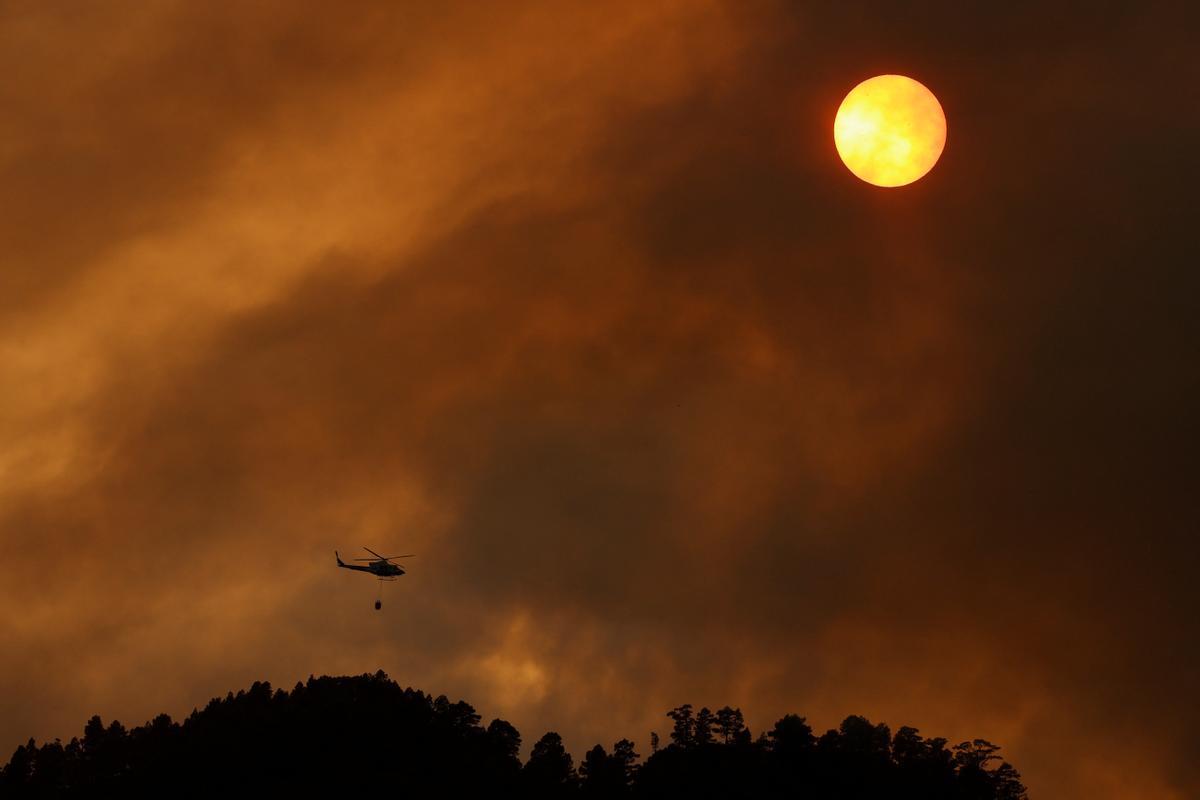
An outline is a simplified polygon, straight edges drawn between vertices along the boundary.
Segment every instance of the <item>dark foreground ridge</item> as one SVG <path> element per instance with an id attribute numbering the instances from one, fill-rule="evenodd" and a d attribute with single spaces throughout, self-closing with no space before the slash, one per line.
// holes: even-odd
<path id="1" fill-rule="evenodd" d="M 649 756 L 643 763 L 629 740 L 589 750 L 577 769 L 556 732 L 539 738 L 524 765 L 519 761 L 520 735 L 512 725 L 498 718 L 484 728 L 472 706 L 399 686 L 381 671 L 371 676 L 311 678 L 288 692 L 257 681 L 250 689 L 215 700 L 177 724 L 164 714 L 133 730 L 92 717 L 79 740 L 19 746 L 0 774 L 0 798 L 76 796 L 121 797 L 204 797 L 260 791 L 271 797 L 288 791 L 337 794 L 360 790 L 417 798 L 476 791 L 479 797 L 559 798 L 656 797 L 782 797 L 820 799 L 1020 800 L 1027 796 L 1016 771 L 997 756 L 997 746 L 980 739 L 949 747 L 943 738 L 923 739 L 914 728 L 902 727 L 893 736 L 888 727 L 851 715 L 838 728 L 816 738 L 802 716 L 787 715 L 756 739 L 744 725 L 740 710 L 679 707 L 667 713 L 674 727 L 664 747 L 652 733 Z"/>

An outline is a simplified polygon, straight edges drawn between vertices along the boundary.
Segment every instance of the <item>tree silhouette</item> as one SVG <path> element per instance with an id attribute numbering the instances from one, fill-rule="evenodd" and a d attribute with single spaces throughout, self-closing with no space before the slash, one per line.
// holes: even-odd
<path id="1" fill-rule="evenodd" d="M 1019 781 L 1019 775 L 1009 763 L 1003 762 L 995 769 L 988 768 L 991 762 L 1002 760 L 997 754 L 999 747 L 985 740 L 977 739 L 961 743 L 953 748 L 960 781 L 964 787 L 964 798 L 1003 798 L 1003 800 L 1016 800 L 1023 796 L 1024 788 Z"/>
<path id="2" fill-rule="evenodd" d="M 897 796 L 906 800 L 927 797 L 940 798 L 953 796 L 955 769 L 953 755 L 946 747 L 946 740 L 941 738 L 924 740 L 915 728 L 904 726 L 897 731 L 892 742 L 892 753 L 896 768 Z"/>
<path id="3" fill-rule="evenodd" d="M 623 787 L 630 787 L 635 780 L 638 767 L 637 763 L 639 756 L 635 751 L 635 746 L 633 742 L 627 739 L 622 739 L 614 744 L 613 751 L 611 758 L 619 768 Z"/>
<path id="4" fill-rule="evenodd" d="M 696 715 L 692 730 L 692 734 L 693 746 L 702 747 L 713 743 L 713 727 L 715 723 L 715 719 L 711 711 L 706 707 L 702 707 Z"/>
<path id="5" fill-rule="evenodd" d="M 691 704 L 685 704 L 667 712 L 667 716 L 672 719 L 674 724 L 671 736 L 672 743 L 676 746 L 685 749 L 689 749 L 693 746 L 695 741 L 694 737 L 695 723 Z"/>
<path id="6" fill-rule="evenodd" d="M 745 728 L 743 715 L 740 709 L 735 709 L 725 706 L 716 712 L 716 730 L 721 739 L 723 744 L 729 745 L 744 736 L 747 741 L 750 733 Z"/>
<path id="7" fill-rule="evenodd" d="M 610 797 L 623 788 L 624 781 L 618 765 L 608 754 L 602 745 L 598 744 L 586 753 L 579 769 L 582 784 L 583 795 L 587 797 Z"/>
<path id="8" fill-rule="evenodd" d="M 566 751 L 560 736 L 554 732 L 548 732 L 535 744 L 522 773 L 522 784 L 527 796 L 538 797 L 559 797 L 568 796 L 576 787 L 578 782 L 571 757 Z"/>
<path id="9" fill-rule="evenodd" d="M 779 756 L 791 760 L 808 753 L 814 748 L 816 740 L 805 718 L 790 713 L 779 720 L 768 734 L 772 751 Z"/>
<path id="10" fill-rule="evenodd" d="M 585 753 L 578 774 L 559 734 L 547 732 L 533 746 L 524 766 L 520 761 L 521 736 L 515 727 L 499 718 L 482 727 L 480 715 L 469 704 L 399 686 L 380 671 L 371 676 L 310 678 L 286 692 L 263 682 L 211 702 L 179 723 L 164 715 L 133 729 L 92 716 L 79 739 L 19 745 L 0 772 L 0 796 L 7 798 L 88 797 L 206 797 L 251 794 L 343 795 L 384 789 L 415 797 L 472 794 L 506 798 L 671 798 L 682 797 L 751 798 L 798 797 L 823 800 L 1028 800 L 1018 771 L 999 755 L 999 746 L 979 738 L 950 747 L 944 738 L 923 738 L 915 728 L 901 726 L 893 736 L 888 727 L 854 715 L 817 738 L 804 718 L 788 714 L 754 741 L 739 709 L 726 706 L 714 713 L 685 704 L 666 713 L 675 722 L 670 744 L 662 748 L 651 734 L 651 755 L 641 764 L 633 742 L 622 738 L 609 751 L 599 744 Z"/>
<path id="11" fill-rule="evenodd" d="M 579 771 L 582 782 L 582 794 L 587 797 L 618 797 L 628 794 L 633 782 L 637 767 L 636 763 L 638 756 L 631 741 L 623 739 L 613 745 L 613 752 L 610 756 L 599 743 L 587 753 L 580 767 Z"/>

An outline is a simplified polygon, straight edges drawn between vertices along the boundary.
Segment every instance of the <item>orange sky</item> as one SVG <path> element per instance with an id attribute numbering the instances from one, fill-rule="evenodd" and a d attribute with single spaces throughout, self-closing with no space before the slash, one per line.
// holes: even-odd
<path id="1" fill-rule="evenodd" d="M 428 5 L 162 4 L 9 5 L 0 14 L 0 746 L 78 734 L 91 713 L 136 725 L 161 710 L 176 715 L 259 678 L 287 686 L 312 674 L 385 670 L 402 684 L 462 698 L 519 726 L 528 742 L 553 727 L 577 756 L 596 742 L 668 732 L 663 711 L 680 703 L 741 705 L 754 729 L 797 711 L 823 730 L 851 713 L 955 740 L 979 736 L 1001 743 L 1036 797 L 1101 800 L 1196 797 L 1200 784 L 1185 694 L 1198 668 L 1194 480 L 1197 322 L 1192 190 L 1200 112 L 1177 101 L 1200 76 L 1183 7 L 1151 4 L 1100 19 L 1020 7 L 997 13 L 940 3 L 905 9 L 765 3 L 548 3 Z M 912 75 L 938 94 L 952 131 L 940 164 L 916 185 L 885 191 L 857 182 L 840 163 L 830 138 L 833 113 L 848 88 L 883 71 Z M 419 554 L 374 613 L 375 583 L 332 565 L 359 546 Z"/>

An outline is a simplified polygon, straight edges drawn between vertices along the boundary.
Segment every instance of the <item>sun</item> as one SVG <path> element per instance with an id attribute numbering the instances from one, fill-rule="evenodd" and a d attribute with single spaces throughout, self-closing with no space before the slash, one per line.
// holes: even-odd
<path id="1" fill-rule="evenodd" d="M 910 184 L 927 174 L 939 159 L 946 141 L 946 119 L 940 103 L 931 91 L 918 81 L 899 75 L 880 75 L 864 81 L 853 88 L 841 103 L 834 122 L 834 140 L 841 159 L 857 177 L 876 186 L 895 187 Z"/>

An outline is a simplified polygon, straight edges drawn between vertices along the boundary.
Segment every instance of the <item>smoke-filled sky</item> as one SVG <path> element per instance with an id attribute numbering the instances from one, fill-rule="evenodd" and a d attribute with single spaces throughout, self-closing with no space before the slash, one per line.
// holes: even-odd
<path id="1" fill-rule="evenodd" d="M 756 733 L 787 711 L 805 714 L 819 731 L 854 713 L 935 736 L 998 741 L 1038 798 L 1180 800 L 1200 795 L 1194 700 L 1200 661 L 1197 522 L 1200 289 L 1196 240 L 1198 21 L 1188 4 L 1059 4 L 676 2 L 601 3 L 7 3 L 0 16 L 0 761 L 28 737 L 70 739 L 93 712 L 132 725 L 263 679 L 285 687 L 311 674 L 385 671 L 403 684 L 465 700 L 520 727 L 527 743 L 553 728 L 573 750 L 670 729 L 663 712 L 679 703 L 741 705 Z M 832 118 L 847 90 L 878 73 L 910 74 L 939 96 L 950 128 L 942 161 L 919 183 L 884 191 L 856 180 L 837 159 Z M 418 554 L 373 611 L 378 582 L 334 567 L 361 547 Z"/>

